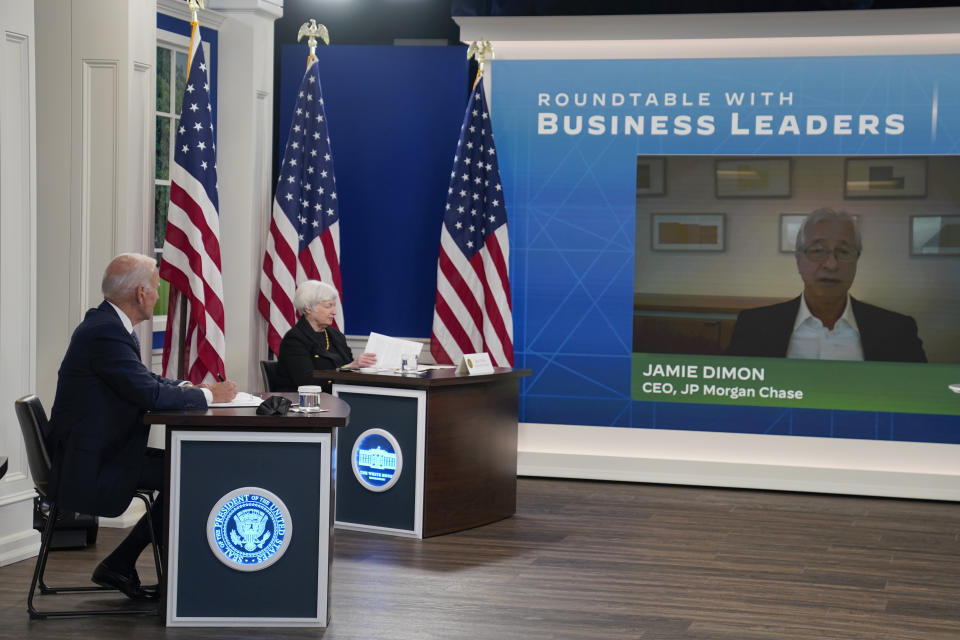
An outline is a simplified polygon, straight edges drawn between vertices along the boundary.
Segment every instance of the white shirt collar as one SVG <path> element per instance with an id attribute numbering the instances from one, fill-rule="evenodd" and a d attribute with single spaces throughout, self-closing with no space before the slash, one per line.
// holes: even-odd
<path id="1" fill-rule="evenodd" d="M 807 320 L 812 318 L 822 326 L 823 323 L 811 313 L 805 299 L 805 295 L 801 295 L 800 305 L 795 322 L 793 327 L 794 331 Z M 838 320 L 838 322 L 844 322 L 859 334 L 859 329 L 852 310 L 851 299 L 848 293 L 846 305 L 843 313 Z"/>
<path id="2" fill-rule="evenodd" d="M 117 313 L 128 334 L 133 332 L 133 323 L 125 313 L 116 305 L 108 300 L 107 301 L 113 308 Z"/>

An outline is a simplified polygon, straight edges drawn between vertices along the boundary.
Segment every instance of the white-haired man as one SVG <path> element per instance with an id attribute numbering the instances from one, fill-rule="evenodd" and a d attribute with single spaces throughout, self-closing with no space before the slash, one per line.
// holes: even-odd
<path id="1" fill-rule="evenodd" d="M 62 509 L 110 517 L 121 515 L 137 489 L 162 490 L 164 481 L 163 451 L 147 448 L 149 428 L 142 419 L 146 410 L 204 408 L 212 401 L 230 401 L 236 394 L 236 384 L 228 381 L 196 387 L 182 381 L 166 379 L 151 372 L 141 361 L 140 345 L 132 327 L 151 317 L 158 297 L 159 275 L 153 257 L 126 253 L 111 260 L 102 279 L 103 303 L 89 311 L 75 330 L 59 370 L 57 390 L 51 414 L 48 441 L 52 455 L 50 494 Z M 156 598 L 156 591 L 142 587 L 134 565 L 137 558 L 150 542 L 149 526 L 144 516 L 121 544 L 96 567 L 92 580 L 101 585 L 116 588 L 132 599 Z M 151 512 L 158 541 L 162 530 L 163 501 L 158 497 Z"/>
<path id="2" fill-rule="evenodd" d="M 850 296 L 849 291 L 857 271 L 857 263 L 862 251 L 862 240 L 857 222 L 849 213 L 823 208 L 810 213 L 798 232 L 795 251 L 798 270 L 804 285 L 801 296 L 783 303 L 742 311 L 738 316 L 727 354 L 732 355 L 838 360 L 927 362 L 916 324 L 912 317 L 865 303 Z"/>

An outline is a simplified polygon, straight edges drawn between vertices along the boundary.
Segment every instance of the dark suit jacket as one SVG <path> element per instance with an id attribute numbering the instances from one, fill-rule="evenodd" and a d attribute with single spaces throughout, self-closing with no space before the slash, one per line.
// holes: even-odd
<path id="1" fill-rule="evenodd" d="M 305 317 L 301 317 L 296 324 L 284 335 L 279 349 L 278 362 L 277 383 L 280 391 L 295 391 L 299 385 L 315 385 L 320 384 L 329 392 L 329 383 L 323 383 L 313 377 L 313 370 L 335 369 L 351 362 L 354 358 L 344 335 L 332 326 L 326 329 L 330 342 L 330 349 L 326 349 L 326 341 L 321 333 L 315 332 Z"/>
<path id="2" fill-rule="evenodd" d="M 135 342 L 110 304 L 105 301 L 99 307 L 88 310 L 84 319 L 74 332 L 59 371 L 57 390 L 51 414 L 48 442 L 53 460 L 50 485 L 52 497 L 66 510 L 111 517 L 121 514 L 127 507 L 136 489 L 146 451 L 149 428 L 142 419 L 145 410 L 158 409 L 206 408 L 204 393 L 200 389 L 178 387 L 179 381 L 166 379 L 153 373 L 142 363 Z"/>
<path id="3" fill-rule="evenodd" d="M 860 338 L 865 361 L 877 361 L 927 362 L 914 318 L 859 301 L 851 297 L 852 310 L 860 333 Z M 742 311 L 738 316 L 726 354 L 741 356 L 786 357 L 787 351 L 801 300 L 800 296 L 787 302 Z"/>

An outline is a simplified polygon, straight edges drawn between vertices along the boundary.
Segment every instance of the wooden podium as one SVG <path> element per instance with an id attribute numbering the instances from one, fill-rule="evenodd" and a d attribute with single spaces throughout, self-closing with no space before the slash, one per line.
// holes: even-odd
<path id="1" fill-rule="evenodd" d="M 144 417 L 147 424 L 166 424 L 166 520 L 167 556 L 165 582 L 166 625 L 171 626 L 327 626 L 329 619 L 329 588 L 332 553 L 333 458 L 338 428 L 347 424 L 351 410 L 344 402 L 322 393 L 319 412 L 269 416 L 256 414 L 256 407 L 214 408 L 208 410 L 151 412 Z M 296 394 L 268 394 L 283 395 L 296 402 Z"/>
<path id="2" fill-rule="evenodd" d="M 517 417 L 519 378 L 531 374 L 529 369 L 497 368 L 492 375 L 457 375 L 452 368 L 425 371 L 415 375 L 342 371 L 316 371 L 316 379 L 333 382 L 332 393 L 351 406 L 351 427 L 340 430 L 338 438 L 336 527 L 421 538 L 458 531 L 511 517 L 516 511 Z M 390 459 L 373 473 L 358 462 L 364 456 Z M 377 441 L 376 449 L 364 444 L 367 433 Z M 384 468 L 392 464 L 395 455 L 398 468 Z"/>

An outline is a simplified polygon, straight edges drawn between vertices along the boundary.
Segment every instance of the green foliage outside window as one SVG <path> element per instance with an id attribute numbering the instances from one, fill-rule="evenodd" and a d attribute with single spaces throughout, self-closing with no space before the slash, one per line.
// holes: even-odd
<path id="1" fill-rule="evenodd" d="M 170 193 L 170 169 L 173 158 L 173 148 L 182 100 L 185 92 L 187 69 L 187 53 L 159 45 L 156 50 L 156 132 L 154 220 L 155 256 L 159 264 L 162 259 L 162 249 L 164 244 Z M 154 316 L 165 316 L 167 311 L 170 283 L 161 280 L 158 301 L 154 309 Z"/>
<path id="2" fill-rule="evenodd" d="M 155 178 L 161 180 L 169 180 L 169 172 L 171 155 L 170 151 L 171 141 L 170 131 L 171 125 L 171 117 L 163 116 L 158 114 L 156 121 L 156 169 Z"/>
<path id="3" fill-rule="evenodd" d="M 162 250 L 165 238 L 166 224 L 170 193 L 170 187 L 167 185 L 156 185 L 155 190 L 155 249 Z"/>
<path id="4" fill-rule="evenodd" d="M 168 311 L 169 291 L 170 286 L 168 282 L 161 279 L 158 291 L 159 291 L 159 297 L 157 302 L 155 305 L 153 313 L 154 316 L 166 316 Z"/>
<path id="5" fill-rule="evenodd" d="M 175 53 L 176 77 L 175 81 L 176 91 L 176 101 L 173 107 L 173 114 L 180 114 L 183 97 L 185 91 L 187 72 L 187 53 L 178 51 Z"/>
<path id="6" fill-rule="evenodd" d="M 156 54 L 157 61 L 156 72 L 156 111 L 162 113 L 170 111 L 170 107 L 171 75 L 170 71 L 171 61 L 171 50 L 163 47 L 157 47 Z"/>

